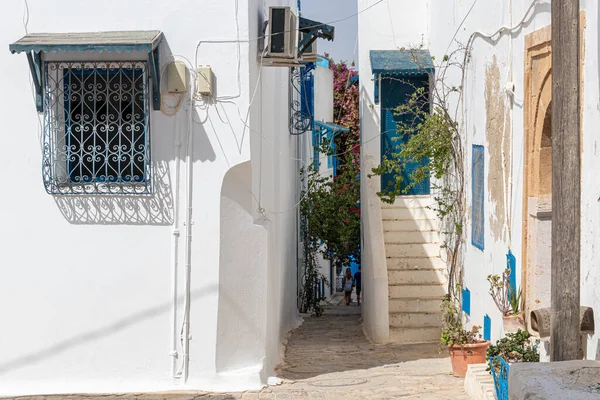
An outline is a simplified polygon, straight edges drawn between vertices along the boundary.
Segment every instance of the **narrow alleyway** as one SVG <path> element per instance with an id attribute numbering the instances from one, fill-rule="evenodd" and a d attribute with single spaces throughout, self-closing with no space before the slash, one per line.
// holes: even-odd
<path id="1" fill-rule="evenodd" d="M 254 392 L 213 394 L 209 393 L 185 393 L 181 392 L 109 395 L 80 395 L 23 397 L 18 400 L 67 400 L 102 398 L 102 400 L 192 400 L 211 399 L 215 400 L 262 399 L 276 400 L 329 399 L 348 399 L 466 400 L 462 379 L 452 377 L 450 362 L 445 353 L 439 354 L 437 344 L 415 345 L 372 345 L 363 335 L 360 318 L 360 309 L 355 303 L 348 307 L 341 300 L 339 304 L 327 306 L 325 314 L 321 318 L 305 316 L 305 322 L 292 333 L 287 344 L 285 361 L 276 372 L 283 383 Z"/>

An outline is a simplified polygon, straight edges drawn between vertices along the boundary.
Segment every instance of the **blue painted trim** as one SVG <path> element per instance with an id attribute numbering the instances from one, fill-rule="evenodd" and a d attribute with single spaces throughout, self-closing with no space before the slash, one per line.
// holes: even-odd
<path id="1" fill-rule="evenodd" d="M 473 145 L 472 150 L 472 206 L 471 231 L 472 245 L 483 251 L 485 247 L 485 156 L 484 147 L 480 145 Z M 476 225 L 475 190 L 476 182 L 480 185 L 481 193 L 478 193 L 478 199 L 481 203 L 478 218 L 479 216 L 480 226 L 478 231 Z M 480 169 L 476 170 L 478 161 L 480 164 Z"/>
<path id="2" fill-rule="evenodd" d="M 379 104 L 380 102 L 380 80 L 378 75 L 375 75 L 374 90 L 374 102 L 375 104 Z"/>
<path id="3" fill-rule="evenodd" d="M 491 340 L 491 319 L 487 313 L 484 317 L 483 336 L 484 340 Z"/>
<path id="4" fill-rule="evenodd" d="M 149 53 L 149 61 L 151 73 L 152 84 L 152 88 L 153 110 L 160 110 L 161 106 L 160 85 L 159 61 L 158 47 Z"/>
<path id="5" fill-rule="evenodd" d="M 471 311 L 471 296 L 470 291 L 468 288 L 464 288 L 463 290 L 462 288 L 462 310 L 465 314 L 470 315 Z"/>
<path id="6" fill-rule="evenodd" d="M 36 97 L 36 108 L 39 113 L 43 112 L 43 96 L 42 67 L 41 56 L 39 52 L 29 52 L 26 54 L 34 86 Z"/>

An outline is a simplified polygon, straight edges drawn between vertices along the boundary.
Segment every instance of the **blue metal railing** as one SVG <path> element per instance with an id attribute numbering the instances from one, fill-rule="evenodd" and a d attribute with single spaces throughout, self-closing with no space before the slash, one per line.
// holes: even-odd
<path id="1" fill-rule="evenodd" d="M 493 377 L 497 400 L 508 400 L 508 386 L 509 364 L 501 357 L 492 357 L 490 360 L 490 366 L 491 372 Z"/>

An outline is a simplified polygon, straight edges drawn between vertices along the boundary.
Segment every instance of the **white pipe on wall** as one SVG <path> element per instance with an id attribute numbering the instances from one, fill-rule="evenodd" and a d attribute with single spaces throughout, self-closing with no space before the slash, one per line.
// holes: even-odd
<path id="1" fill-rule="evenodd" d="M 186 229 L 185 256 L 185 292 L 184 311 L 183 334 L 183 383 L 187 382 L 189 371 L 190 312 L 191 295 L 190 290 L 191 283 L 192 235 L 192 210 L 193 188 L 193 148 L 194 144 L 193 137 L 193 123 L 192 119 L 194 90 L 192 85 L 190 92 L 190 97 L 188 125 L 187 129 L 188 133 L 188 146 L 186 154 L 186 216 L 185 225 Z"/>
<path id="2" fill-rule="evenodd" d="M 171 373 L 173 378 L 177 378 L 177 360 L 178 356 L 177 347 L 177 337 L 178 333 L 177 324 L 177 288 L 179 260 L 179 247 L 180 227 L 179 223 L 180 195 L 180 166 L 181 160 L 180 156 L 181 146 L 181 134 L 179 120 L 175 115 L 175 188 L 174 211 L 174 222 L 172 244 L 172 252 L 173 256 L 172 261 L 172 322 L 171 345 L 171 350 L 169 354 L 172 358 Z"/>

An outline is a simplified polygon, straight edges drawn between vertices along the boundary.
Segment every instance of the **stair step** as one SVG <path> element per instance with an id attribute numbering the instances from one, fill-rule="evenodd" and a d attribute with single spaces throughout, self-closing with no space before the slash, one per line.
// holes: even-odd
<path id="1" fill-rule="evenodd" d="M 384 231 L 384 240 L 386 243 L 409 244 L 440 243 L 440 236 L 439 232 L 435 231 Z"/>
<path id="2" fill-rule="evenodd" d="M 431 313 L 408 312 L 394 313 L 390 312 L 389 317 L 389 326 L 395 328 L 404 328 L 409 327 L 414 328 L 441 327 L 442 321 L 442 315 L 440 310 L 439 312 Z"/>
<path id="3" fill-rule="evenodd" d="M 434 211 L 430 209 L 426 208 L 382 208 L 382 218 L 385 220 L 436 220 L 436 215 Z"/>
<path id="4" fill-rule="evenodd" d="M 422 257 L 440 257 L 440 245 L 436 243 L 436 244 L 427 243 L 423 244 L 403 244 L 385 243 L 386 257 L 415 257 L 413 258 Z"/>
<path id="5" fill-rule="evenodd" d="M 446 264 L 442 259 L 438 257 L 431 257 L 409 258 L 393 257 L 389 257 L 386 261 L 388 271 L 389 270 L 421 269 L 446 269 Z"/>
<path id="6" fill-rule="evenodd" d="M 393 204 L 382 203 L 381 206 L 382 209 L 389 208 L 417 208 L 430 207 L 435 205 L 435 201 L 432 195 L 416 195 L 414 196 L 405 196 L 397 197 Z"/>
<path id="7" fill-rule="evenodd" d="M 437 231 L 439 227 L 438 226 L 438 222 L 435 220 L 420 220 L 411 219 L 407 220 L 383 220 L 383 225 L 384 231 Z"/>
<path id="8" fill-rule="evenodd" d="M 429 270 L 388 270 L 388 280 L 390 285 L 401 284 L 432 284 L 447 285 L 447 271 L 444 269 L 431 269 Z"/>
<path id="9" fill-rule="evenodd" d="M 482 363 L 484 364 L 471 364 L 467 366 L 467 371 L 464 382 L 464 390 L 471 399 L 484 400 L 492 400 L 496 398 L 493 380 L 490 374 L 486 370 L 488 364 Z"/>
<path id="10" fill-rule="evenodd" d="M 439 342 L 441 333 L 441 329 L 437 327 L 425 328 L 396 328 L 390 327 L 390 340 L 395 343 L 404 344 L 431 343 Z"/>
<path id="11" fill-rule="evenodd" d="M 442 297 L 434 297 L 430 298 L 407 298 L 399 299 L 389 298 L 389 313 L 395 313 L 413 312 L 422 313 L 440 313 L 440 304 L 442 300 Z"/>
<path id="12" fill-rule="evenodd" d="M 421 297 L 441 298 L 447 294 L 447 286 L 438 284 L 426 285 L 400 284 L 402 285 L 389 285 L 389 298 L 395 299 L 399 299 Z"/>

